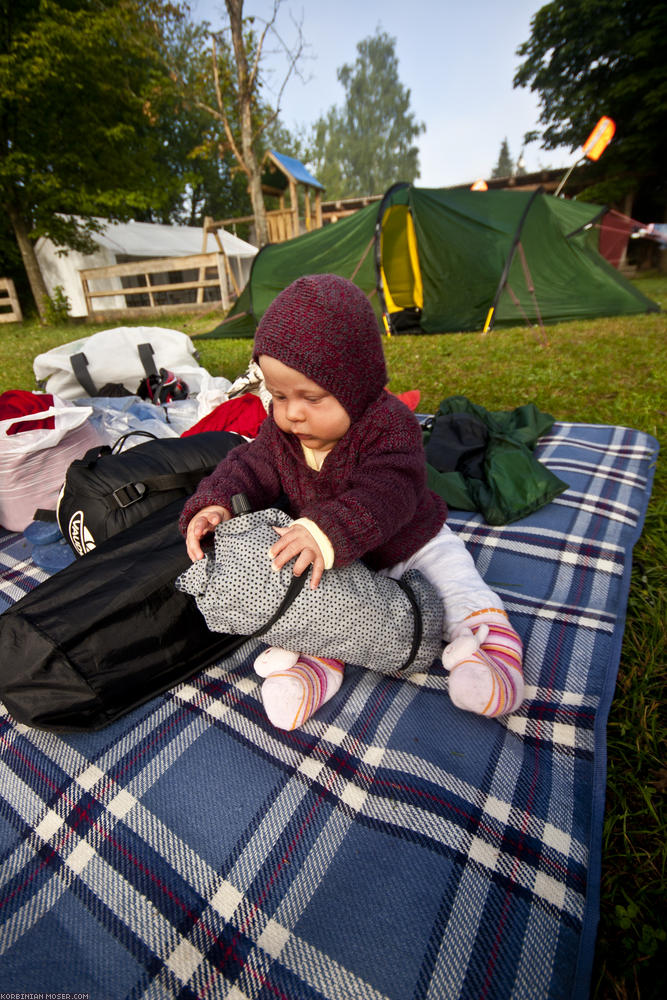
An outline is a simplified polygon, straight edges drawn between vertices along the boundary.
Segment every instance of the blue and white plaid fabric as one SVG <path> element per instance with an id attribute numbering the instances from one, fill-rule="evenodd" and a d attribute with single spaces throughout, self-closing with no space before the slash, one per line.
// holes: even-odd
<path id="1" fill-rule="evenodd" d="M 557 424 L 536 452 L 571 487 L 546 508 L 509 527 L 489 527 L 479 517 L 454 512 L 450 524 L 464 536 L 484 577 L 502 596 L 525 645 L 526 703 L 514 717 L 493 721 L 460 712 L 448 701 L 442 668 L 402 683 L 350 666 L 339 694 L 299 732 L 276 732 L 265 719 L 248 648 L 98 733 L 61 737 L 29 729 L 0 714 L 0 991 L 87 993 L 94 1000 L 316 1000 L 451 1000 L 455 998 L 570 998 L 587 996 L 597 917 L 605 768 L 605 728 L 620 656 L 633 543 L 640 536 L 658 445 L 643 433 L 616 427 Z M 8 605 L 45 577 L 32 566 L 23 536 L 6 535 L 0 540 L 1 596 Z"/>

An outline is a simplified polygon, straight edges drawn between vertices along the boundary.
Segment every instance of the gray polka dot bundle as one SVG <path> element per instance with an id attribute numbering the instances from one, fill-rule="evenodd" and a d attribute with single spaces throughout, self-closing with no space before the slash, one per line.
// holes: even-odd
<path id="1" fill-rule="evenodd" d="M 285 612 L 279 613 L 293 579 L 291 564 L 275 571 L 268 552 L 278 536 L 272 527 L 291 525 L 291 518 L 280 510 L 271 509 L 243 515 L 216 526 L 212 552 L 193 564 L 175 580 L 177 588 L 193 596 L 210 630 L 250 636 L 260 631 L 278 612 L 278 619 L 261 635 L 264 642 L 312 655 L 337 658 L 387 675 L 404 676 L 427 669 L 442 650 L 443 607 L 432 585 L 417 571 L 408 571 L 399 582 L 373 572 L 360 562 L 338 569 L 327 570 L 315 591 L 309 587 L 309 577 Z"/>

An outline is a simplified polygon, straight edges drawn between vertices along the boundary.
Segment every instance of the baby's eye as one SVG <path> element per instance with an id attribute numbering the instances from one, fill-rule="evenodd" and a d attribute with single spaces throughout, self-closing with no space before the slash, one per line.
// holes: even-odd
<path id="1" fill-rule="evenodd" d="M 305 397 L 307 402 L 314 404 L 318 403 L 321 401 L 323 397 L 319 396 L 317 397 Z"/>

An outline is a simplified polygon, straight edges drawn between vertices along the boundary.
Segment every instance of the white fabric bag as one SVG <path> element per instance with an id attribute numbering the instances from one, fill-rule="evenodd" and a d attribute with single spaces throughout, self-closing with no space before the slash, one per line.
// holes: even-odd
<path id="1" fill-rule="evenodd" d="M 152 358 L 155 369 L 165 368 L 187 383 L 190 395 L 196 395 L 207 372 L 199 364 L 192 340 L 180 331 L 158 327 L 118 327 L 61 345 L 35 357 L 33 367 L 36 379 L 46 391 L 65 399 L 78 399 L 93 394 L 84 388 L 74 372 L 72 358 L 83 354 L 85 359 L 85 367 L 97 393 L 108 383 L 123 385 L 133 394 L 148 374 L 139 349 L 142 344 L 150 345 Z"/>
<path id="2" fill-rule="evenodd" d="M 175 580 L 176 588 L 193 596 L 211 631 L 261 637 L 263 642 L 315 656 L 334 657 L 387 675 L 404 677 L 427 670 L 442 649 L 443 603 L 431 583 L 420 573 L 411 569 L 398 581 L 373 572 L 359 560 L 345 567 L 327 570 L 316 590 L 309 587 L 310 572 L 295 578 L 289 563 L 276 573 L 268 553 L 276 538 L 275 525 L 286 527 L 292 522 L 288 515 L 274 508 L 236 516 L 214 528 L 213 552 L 196 561 Z M 293 599 L 286 607 L 289 592 Z"/>
<path id="3" fill-rule="evenodd" d="M 32 522 L 36 508 L 54 510 L 68 468 L 72 461 L 82 457 L 89 449 L 102 444 L 100 436 L 90 421 L 92 408 L 72 405 L 54 397 L 53 404 L 49 409 L 13 417 L 0 421 L 0 525 L 7 530 L 21 532 Z M 51 417 L 55 420 L 53 429 L 41 428 L 9 434 L 9 429 L 19 423 L 40 421 Z"/>

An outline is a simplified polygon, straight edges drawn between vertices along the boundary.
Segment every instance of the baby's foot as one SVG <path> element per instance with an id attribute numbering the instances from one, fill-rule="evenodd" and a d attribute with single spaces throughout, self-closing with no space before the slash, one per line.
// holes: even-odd
<path id="1" fill-rule="evenodd" d="M 296 664 L 299 658 L 299 653 L 283 649 L 279 647 L 268 647 L 254 660 L 254 668 L 256 673 L 262 677 L 267 677 L 274 673 L 290 669 Z"/>
<path id="2" fill-rule="evenodd" d="M 443 665 L 450 671 L 449 694 L 454 704 L 461 709 L 492 717 L 511 713 L 520 707 L 524 696 L 524 685 L 522 669 L 522 642 L 503 612 L 478 612 L 467 619 L 457 638 L 443 651 Z"/>
<path id="3" fill-rule="evenodd" d="M 281 672 L 268 675 L 262 684 L 261 695 L 268 718 L 277 729 L 292 730 L 302 725 L 339 690 L 343 680 L 344 664 L 339 660 L 308 656 L 301 654 L 296 664 L 290 668 Z"/>

